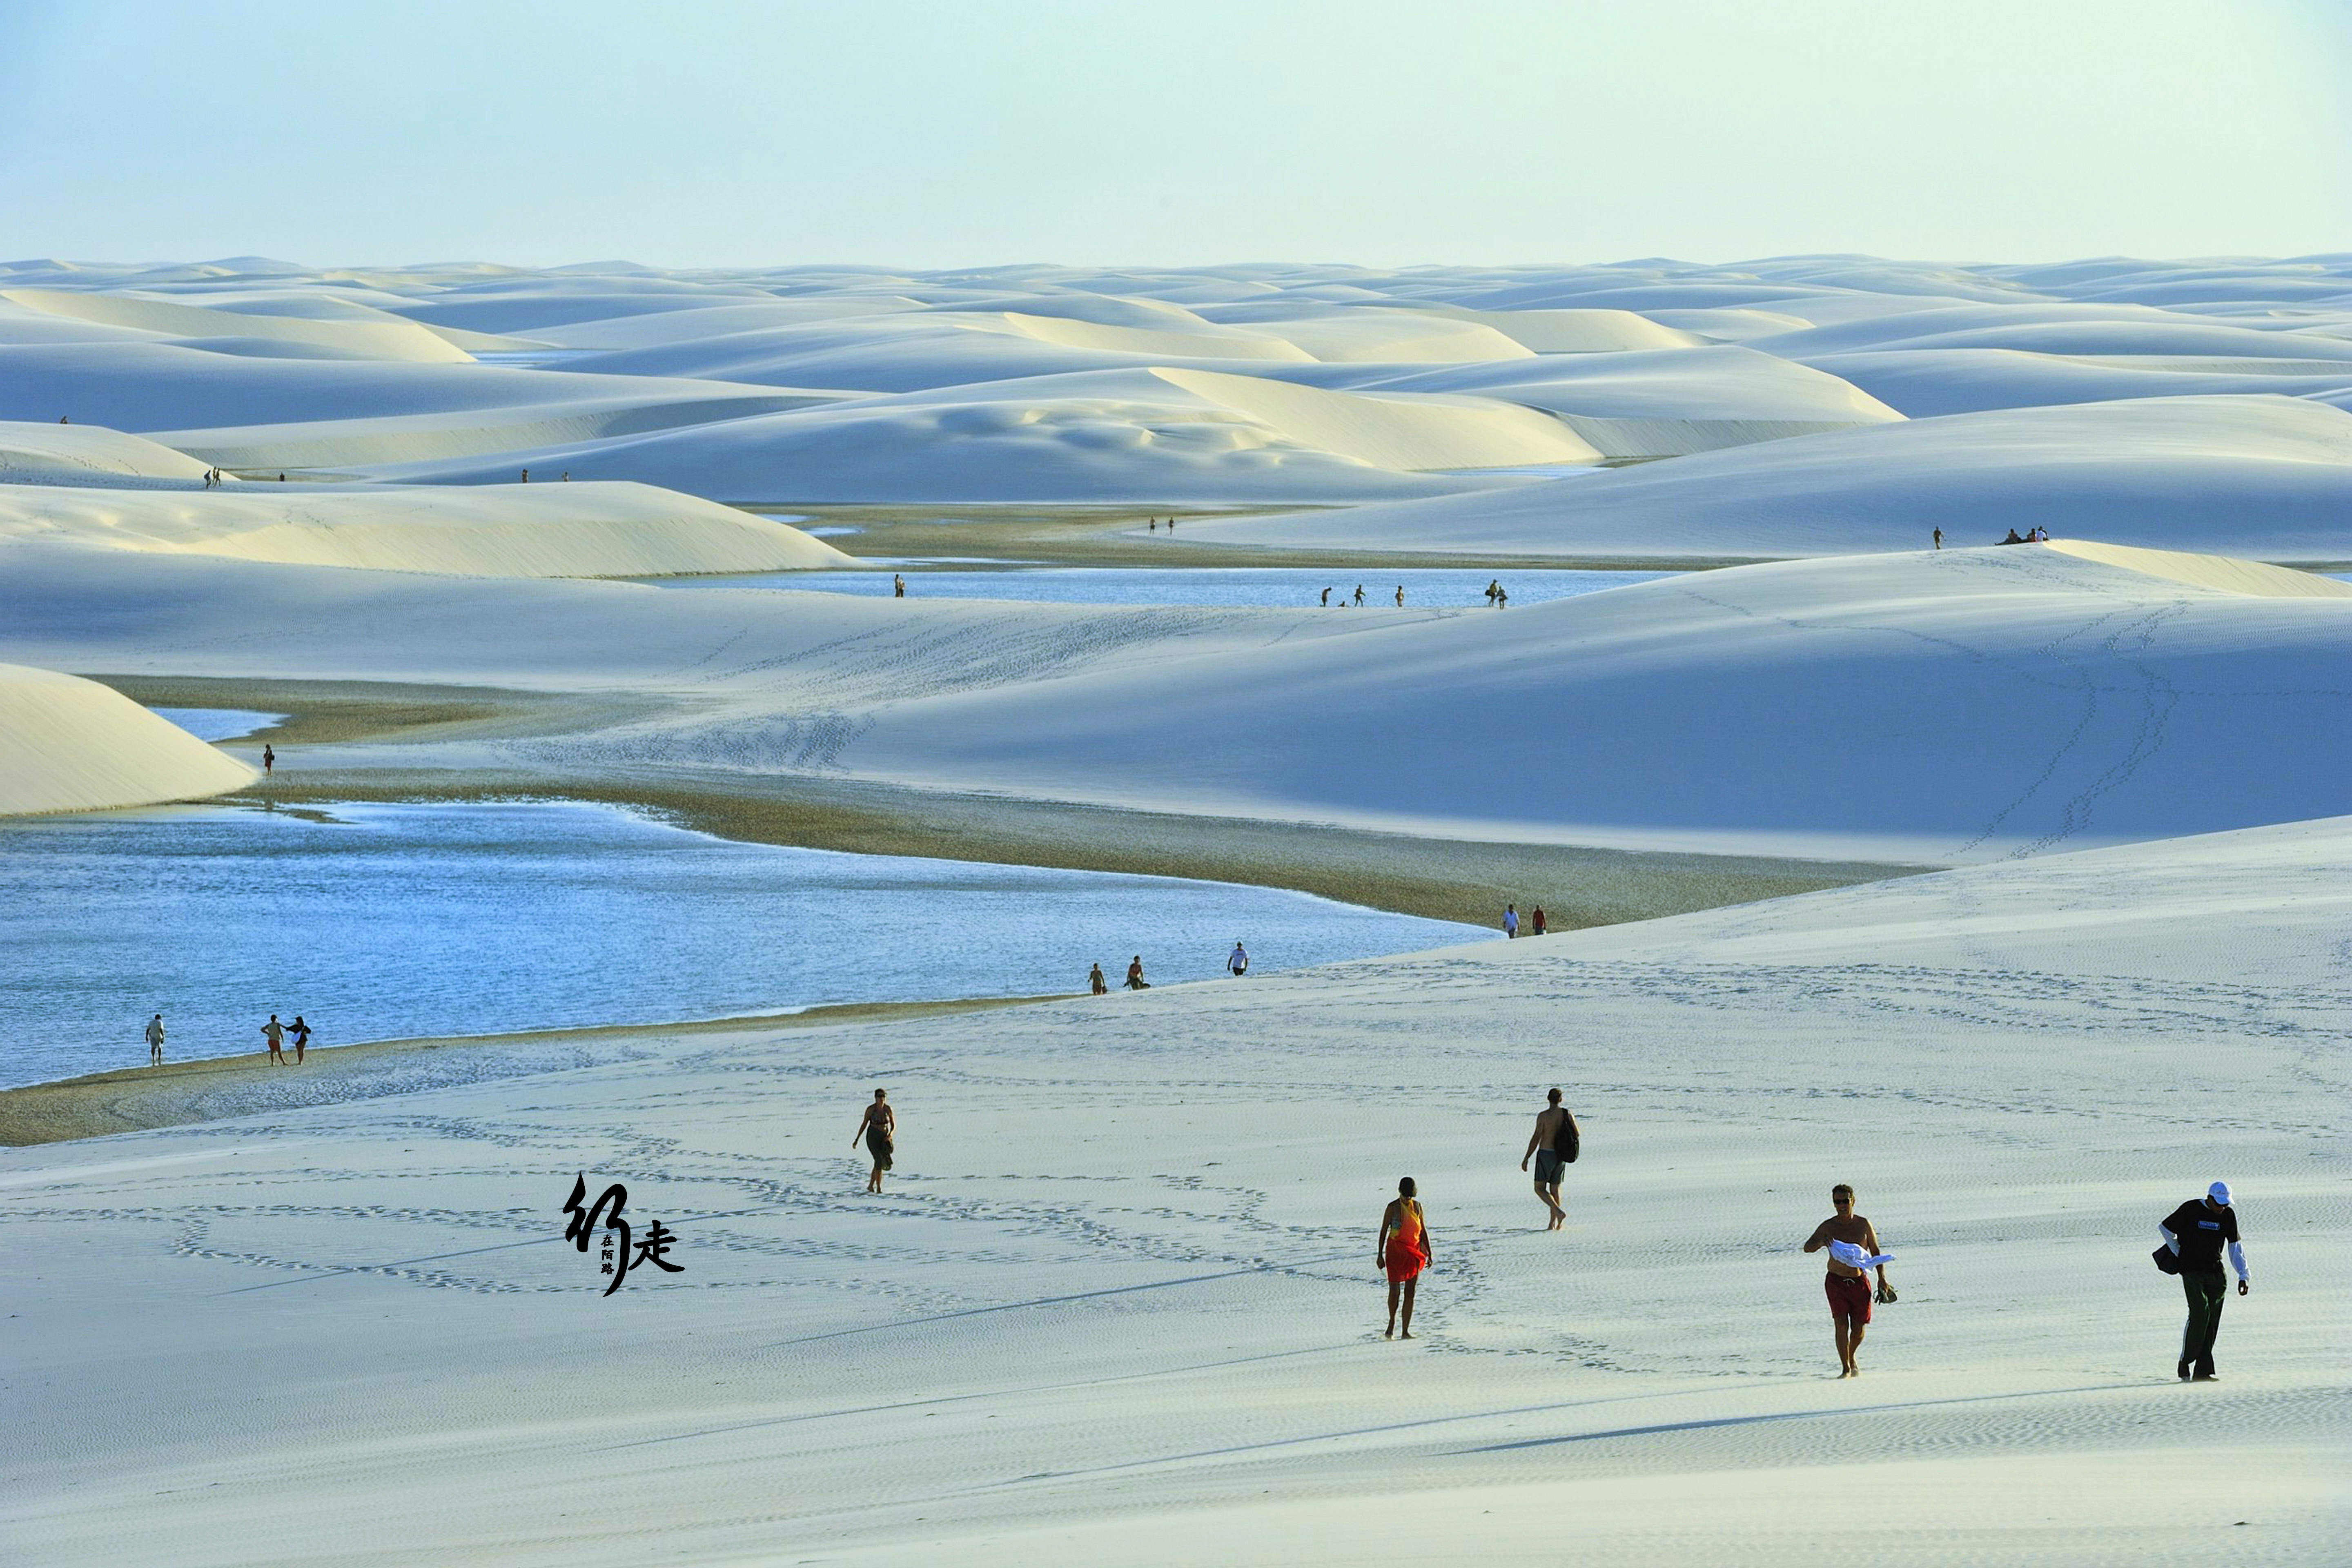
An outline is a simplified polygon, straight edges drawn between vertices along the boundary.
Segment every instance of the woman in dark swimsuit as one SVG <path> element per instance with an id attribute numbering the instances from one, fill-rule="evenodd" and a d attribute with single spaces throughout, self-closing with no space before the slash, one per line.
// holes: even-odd
<path id="1" fill-rule="evenodd" d="M 853 1148 L 862 1137 L 875 1163 L 866 1187 L 866 1192 L 877 1194 L 882 1190 L 882 1173 L 892 1168 L 895 1130 L 895 1112 L 887 1101 L 887 1089 L 877 1089 L 873 1102 L 866 1108 L 857 1131 L 853 1136 Z"/>

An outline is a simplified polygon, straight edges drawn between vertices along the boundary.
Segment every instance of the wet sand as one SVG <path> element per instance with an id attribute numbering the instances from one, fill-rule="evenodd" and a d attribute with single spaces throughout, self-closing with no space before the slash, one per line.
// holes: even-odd
<path id="1" fill-rule="evenodd" d="M 674 1042 L 698 1037 L 738 1038 L 860 1023 L 899 1022 L 1060 999 L 1042 996 L 914 1003 L 830 1005 L 792 1013 L 704 1021 L 386 1040 L 310 1049 L 300 1067 L 271 1065 L 264 1050 L 231 1057 L 134 1067 L 0 1091 L 0 1147 L 39 1144 L 366 1099 L 493 1078 L 515 1077 L 656 1054 Z"/>

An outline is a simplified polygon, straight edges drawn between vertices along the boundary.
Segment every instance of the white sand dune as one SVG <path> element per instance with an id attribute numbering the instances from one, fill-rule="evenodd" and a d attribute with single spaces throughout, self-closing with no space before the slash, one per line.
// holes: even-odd
<path id="1" fill-rule="evenodd" d="M 2352 561 L 2352 415 L 2320 403 L 2284 397 L 2179 398 L 1981 412 L 1806 436 L 1496 492 L 1322 513 L 1205 522 L 1189 537 L 1212 543 L 1474 555 L 1637 561 L 1750 559 L 1917 549 L 1940 527 L 1948 545 L 1992 542 L 2012 528 L 2150 548 L 2199 550 L 2294 563 Z"/>
<path id="2" fill-rule="evenodd" d="M 1658 352 L 1592 353 L 1407 373 L 1358 384 L 1366 391 L 1469 393 L 1549 411 L 1608 458 L 1654 458 L 1895 420 L 1903 416 L 1851 383 L 1810 366 L 1738 347 L 1717 346 Z"/>
<path id="3" fill-rule="evenodd" d="M 1474 396 L 1358 395 L 1246 376 L 1171 368 L 1153 373 L 1176 386 L 1262 423 L 1306 445 L 1385 468 L 1405 469 L 1471 468 L 1517 464 L 1597 461 L 1601 454 L 1557 417 L 1509 403 Z"/>
<path id="4" fill-rule="evenodd" d="M 560 444 L 479 458 L 373 467 L 379 478 L 479 483 L 520 464 L 601 478 L 627 475 L 733 502 L 1129 502 L 1138 504 L 1315 501 L 1453 493 L 1497 481 L 1423 476 L 1424 469 L 1465 469 L 1514 463 L 1593 460 L 1598 455 L 1556 418 L 1496 401 L 1463 397 L 1365 397 L 1218 373 L 1167 369 L 1003 380 L 971 389 L 848 400 L 614 439 Z"/>
<path id="5" fill-rule="evenodd" d="M 0 483 L 85 486 L 106 488 L 195 488 L 201 486 L 210 465 L 187 453 L 152 440 L 101 426 L 0 421 Z"/>
<path id="6" fill-rule="evenodd" d="M 26 540 L 0 559 L 0 656 L 73 668 L 429 681 L 628 694 L 628 724 L 557 740 L 350 751 L 341 765 L 508 767 L 533 773 L 751 781 L 784 773 L 1474 840 L 1951 864 L 2352 812 L 2352 713 L 2336 671 L 2352 649 L 2347 584 L 2244 563 L 2027 547 L 1871 556 L 1717 572 L 1512 609 L 1206 610 L 884 599 L 570 583 L 471 582 L 61 549 Z M 127 602 L 152 606 L 134 621 L 100 611 Z"/>
<path id="7" fill-rule="evenodd" d="M 673 274 L 618 262 L 536 270 L 477 264 L 327 270 L 257 258 L 152 267 L 25 261 L 0 275 L 0 418 L 78 421 L 139 432 L 236 468 L 470 484 L 549 465 L 729 500 L 1351 505 L 1440 492 L 1412 474 L 1601 459 L 1680 460 L 1862 424 L 2051 405 L 2181 400 L 2189 451 L 2226 447 L 2242 422 L 2226 405 L 2278 396 L 2352 404 L 2352 268 L 2329 258 L 2004 267 L 1807 255 L 1712 266 L 1649 258 L 1595 267 L 1379 268 L 1263 264 L 1193 270 L 1017 266 L 927 273 L 843 266 Z M 1943 463 L 1938 437 L 1868 447 L 1872 510 L 1908 545 L 1910 496 L 1943 489 L 1958 532 L 2006 503 Z M 2131 472 L 2030 461 L 2020 486 L 2053 478 L 2052 510 L 2126 519 L 2149 508 Z M 1830 501 L 1804 530 L 1837 550 L 1877 547 Z M 971 406 L 958 415 L 813 405 L 861 395 Z M 1125 377 L 1108 401 L 1058 402 L 1045 382 Z M 1750 541 L 1663 549 L 1661 555 L 1787 553 Z M 1160 369 L 1192 378 L 1170 396 L 1132 386 Z M 2130 542 L 2164 546 L 2215 542 L 2151 533 Z M 1034 405 L 1003 426 L 1018 384 Z M 1718 482 L 1704 465 L 1685 475 L 1699 492 Z M 1349 407 L 1297 389 L 1370 399 Z"/>
<path id="8" fill-rule="evenodd" d="M 794 528 L 690 497 L 635 483 L 525 484 L 477 487 L 372 487 L 341 490 L 256 483 L 237 488 L 173 494 L 27 485 L 0 489 L 0 540 L 17 539 L 163 556 L 213 556 L 249 562 L 488 576 L 628 576 L 795 570 L 855 565 L 848 556 Z"/>
<path id="9" fill-rule="evenodd" d="M 48 670 L 0 663 L 0 816 L 96 810 L 205 797 L 242 787 L 256 778 L 256 772 L 103 685 Z"/>
<path id="10" fill-rule="evenodd" d="M 1177 662 L 1161 660 L 860 709 L 823 754 L 840 770 L 944 787 L 1481 838 L 1947 863 L 2352 811 L 2352 703 L 2329 672 L 2352 654 L 2352 585 L 2257 565 L 2151 552 L 2028 548 L 1867 558 L 1714 573 L 1545 605 Z M 772 744 L 814 742 L 804 724 L 777 732 Z M 709 736 L 719 744 L 751 744 L 740 727 Z"/>
<path id="11" fill-rule="evenodd" d="M 2352 394 L 2352 358 L 2336 362 L 2301 358 L 2250 360 L 2143 356 L 2073 356 L 2031 353 L 2014 349 L 1903 349 L 1811 356 L 1806 363 L 1828 374 L 1849 380 L 1914 418 L 2003 408 L 2140 399 L 2158 396 L 2286 395 L 2333 401 Z"/>
<path id="12" fill-rule="evenodd" d="M 2219 1553 L 2287 1563 L 2331 1561 L 2346 1535 L 2345 1169 L 2352 824 L 2336 820 L 1969 870 L 1627 927 L 913 1024 L 657 1040 L 644 1059 L 494 1082 L 461 1051 L 430 1052 L 407 1096 L 310 1108 L 293 1070 L 252 1068 L 257 1113 L 234 1121 L 0 1153 L 0 1206 L 33 1268 L 11 1295 L 26 1399 L 0 1527 L 35 1561 L 133 1564 L 377 1563 L 393 1555 L 530 1564 L 823 1561 L 866 1563 L 1489 1562 L 1575 1552 L 1637 1562 L 1811 1565 L 1845 1531 L 1890 1561 L 2111 1567 Z M 2182 1296 L 2147 1264 L 2155 1221 L 2218 1176 L 2234 1184 L 2254 1286 L 2223 1315 L 2218 1386 L 2174 1382 Z M 1896 1258 L 1854 1382 L 1834 1381 L 1818 1261 L 1797 1249 L 1846 1181 Z M 625 1184 L 636 1237 L 660 1218 L 682 1273 L 635 1270 L 609 1300 L 559 1211 L 575 1176 Z M 1435 1245 L 1410 1342 L 1383 1342 L 1371 1233 L 1403 1173 L 1420 1183 Z M 1517 1162 L 1546 1086 L 1559 1083 L 1583 1125 L 1564 1233 L 1547 1236 Z M 845 1140 L 877 1082 L 899 1113 L 896 1173 L 874 1199 Z"/>
<path id="13" fill-rule="evenodd" d="M 465 363 L 472 356 L 425 326 L 386 315 L 364 320 L 326 320 L 208 308 L 125 294 L 15 289 L 0 290 L 0 297 L 26 309 L 194 340 L 247 340 L 345 354 L 354 358 L 425 363 Z"/>

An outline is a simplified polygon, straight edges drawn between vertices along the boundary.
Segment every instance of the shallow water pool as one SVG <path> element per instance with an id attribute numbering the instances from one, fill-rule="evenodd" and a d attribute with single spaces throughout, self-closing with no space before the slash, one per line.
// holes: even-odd
<path id="1" fill-rule="evenodd" d="M 169 1060 L 260 1051 L 267 1016 L 306 1016 L 321 1046 L 381 1038 L 730 1016 L 823 1005 L 1081 991 L 1096 961 L 1116 986 L 1137 952 L 1155 983 L 1216 977 L 1235 938 L 1246 941 L 1255 973 L 1483 939 L 1487 931 L 1252 886 L 739 844 L 597 805 L 340 805 L 313 812 L 209 805 L 21 821 L 0 832 L 0 1084 L 19 1084 L 145 1063 L 142 1029 L 152 1012 L 165 1014 Z"/>

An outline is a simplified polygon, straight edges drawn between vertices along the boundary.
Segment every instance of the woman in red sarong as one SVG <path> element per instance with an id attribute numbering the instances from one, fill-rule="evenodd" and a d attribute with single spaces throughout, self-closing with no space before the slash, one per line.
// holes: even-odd
<path id="1" fill-rule="evenodd" d="M 1389 1282 L 1389 1321 L 1384 1339 L 1397 1336 L 1400 1304 L 1402 1311 L 1402 1337 L 1410 1340 L 1417 1277 L 1433 1262 L 1429 1235 L 1412 1177 L 1399 1181 L 1399 1196 L 1388 1205 L 1381 1221 L 1375 1265 L 1385 1272 Z"/>

